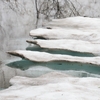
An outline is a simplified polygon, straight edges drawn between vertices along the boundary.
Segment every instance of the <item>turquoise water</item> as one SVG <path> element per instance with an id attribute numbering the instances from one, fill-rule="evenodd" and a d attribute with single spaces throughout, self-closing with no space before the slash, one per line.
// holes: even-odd
<path id="1" fill-rule="evenodd" d="M 55 50 L 47 49 L 43 49 L 38 46 L 33 46 L 35 47 L 27 47 L 26 50 L 37 51 L 46 52 L 54 54 L 62 54 L 75 56 L 86 57 L 93 57 L 94 55 L 90 53 L 84 53 L 72 51 L 66 50 Z"/>
<path id="2" fill-rule="evenodd" d="M 2 90 L 4 90 L 4 88 L 0 88 L 0 92 Z"/>
<path id="3" fill-rule="evenodd" d="M 30 68 L 36 68 L 36 66 L 40 66 L 48 68 L 54 70 L 62 71 L 71 70 L 80 71 L 84 71 L 94 74 L 99 74 L 100 76 L 100 66 L 89 64 L 85 64 L 73 62 L 68 62 L 60 61 L 56 62 L 58 61 L 52 62 L 48 62 L 44 63 L 34 62 L 28 60 L 22 59 L 23 60 L 13 62 L 8 64 L 7 65 L 14 68 L 18 68 L 22 70 L 26 70 Z"/>
<path id="4" fill-rule="evenodd" d="M 40 71 L 42 71 L 43 72 L 45 68 L 51 69 L 53 71 L 71 71 L 69 70 L 78 71 L 84 71 L 92 74 L 96 74 L 100 75 L 100 66 L 89 64 L 88 64 L 73 62 L 58 61 L 46 62 L 34 62 L 24 59 L 22 59 L 22 60 L 9 63 L 9 64 L 6 65 L 9 66 L 13 68 L 17 68 L 22 70 L 26 70 L 30 68 L 34 68 L 35 69 L 39 66 L 40 66 L 44 69 Z M 70 55 L 75 56 L 88 57 L 92 57 L 95 55 L 88 53 L 84 53 L 76 52 L 65 50 L 57 50 L 43 49 L 38 46 L 35 45 L 34 47 L 27 47 L 26 50 L 38 51 L 42 52 L 46 52 L 54 54 L 59 54 Z M 87 74 L 82 75 L 85 77 L 86 75 Z"/>

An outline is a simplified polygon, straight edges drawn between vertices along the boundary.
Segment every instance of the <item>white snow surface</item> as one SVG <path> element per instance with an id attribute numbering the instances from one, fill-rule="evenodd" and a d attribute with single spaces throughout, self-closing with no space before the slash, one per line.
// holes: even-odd
<path id="1" fill-rule="evenodd" d="M 57 73 L 52 73 L 45 75 L 39 78 L 37 78 L 37 82 L 40 83 L 42 82 L 43 84 L 43 79 L 46 79 L 44 80 L 44 84 L 45 85 L 41 84 L 37 86 L 34 86 L 34 84 L 30 84 L 30 83 L 35 82 L 36 78 L 31 79 L 29 78 L 17 76 L 12 79 L 15 84 L 7 89 L 5 90 L 0 91 L 0 100 L 99 100 L 100 98 L 100 78 L 92 78 L 90 77 L 86 78 L 82 78 L 72 77 L 65 75 Z M 50 80 L 54 80 L 52 81 L 50 82 Z M 56 80 L 55 83 L 53 81 Z M 47 82 L 47 83 L 45 82 L 46 80 Z M 51 78 L 53 79 L 50 79 Z M 24 84 L 25 83 L 27 84 Z"/>
<path id="2" fill-rule="evenodd" d="M 100 65 L 100 57 L 99 56 L 97 57 L 83 57 L 73 56 L 67 55 L 57 54 L 53 54 L 45 52 L 34 51 L 24 50 L 16 50 L 14 51 L 9 51 L 8 53 L 13 55 L 28 59 L 28 60 L 38 62 L 43 62 L 58 61 L 67 61 L 72 62 L 87 63 L 96 65 Z"/>
<path id="3" fill-rule="evenodd" d="M 93 18 L 83 17 L 77 16 L 79 17 L 73 17 L 61 19 L 55 19 L 50 22 L 47 27 L 52 28 L 50 29 L 40 28 L 33 30 L 30 31 L 30 35 L 33 37 L 42 37 L 48 39 L 74 39 L 88 41 L 95 43 L 100 43 L 100 18 Z"/>
<path id="4" fill-rule="evenodd" d="M 37 45 L 41 47 L 42 48 L 53 49 L 58 50 L 56 49 L 61 50 L 67 50 L 81 52 L 86 53 L 90 53 L 98 55 L 100 55 L 100 44 L 94 43 L 92 43 L 88 41 L 77 40 L 71 39 L 65 39 L 67 40 L 63 39 L 59 39 L 61 40 L 27 40 L 28 43 L 32 43 Z"/>
<path id="5" fill-rule="evenodd" d="M 60 73 L 54 72 L 55 73 L 50 73 L 37 78 L 32 78 L 17 76 L 11 79 L 10 82 L 12 86 L 7 89 L 0 91 L 0 100 L 100 100 L 100 78 L 87 77 L 83 78 L 74 77 Z M 82 52 L 99 53 L 100 41 L 100 19 L 98 18 L 78 17 L 70 17 L 72 18 L 59 19 L 55 19 L 46 26 L 52 29 L 47 29 L 41 28 L 30 31 L 30 35 L 34 37 L 44 38 L 49 39 L 54 39 L 56 40 L 46 40 L 45 44 L 43 44 L 43 41 L 37 40 L 33 41 L 41 47 L 45 48 L 49 43 L 49 48 L 63 49 L 68 49 L 80 52 Z M 16 51 L 7 52 L 10 54 L 21 57 L 36 62 L 41 62 L 60 61 L 65 61 L 83 63 L 87 63 L 96 65 L 100 65 L 100 57 L 80 57 L 67 55 L 57 54 L 52 54 L 44 52 L 33 51 L 23 50 L 14 50 Z M 65 48 L 65 43 L 67 47 Z M 62 40 L 63 39 L 68 39 L 66 40 Z M 41 43 L 37 42 L 40 41 Z M 56 46 L 56 47 L 53 46 L 57 45 Z M 59 39 L 61 40 L 57 40 L 58 39 Z"/>

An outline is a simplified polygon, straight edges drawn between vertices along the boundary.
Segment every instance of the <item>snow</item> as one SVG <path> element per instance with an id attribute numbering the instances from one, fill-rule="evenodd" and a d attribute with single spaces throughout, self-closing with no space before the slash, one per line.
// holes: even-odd
<path id="1" fill-rule="evenodd" d="M 62 39 L 60 40 L 27 40 L 28 43 L 32 43 L 37 45 L 41 47 L 42 48 L 53 49 L 58 50 L 56 49 L 61 50 L 67 50 L 81 52 L 86 53 L 90 53 L 98 55 L 100 55 L 100 44 L 93 43 L 88 41 L 76 40 L 72 39 L 68 39 L 64 40 L 66 39 Z"/>
<path id="2" fill-rule="evenodd" d="M 64 74 L 56 72 L 53 72 L 48 74 L 41 76 L 37 78 L 30 78 L 26 77 L 16 76 L 10 80 L 10 84 L 13 85 L 7 89 L 0 91 L 0 100 L 100 100 L 100 78 L 87 77 L 85 78 L 74 77 Z M 44 38 L 48 40 L 41 40 L 37 39 L 32 41 L 29 40 L 28 42 L 39 45 L 41 48 L 54 49 L 60 49 L 72 51 L 89 53 L 98 54 L 99 56 L 100 47 L 100 19 L 98 18 L 78 17 L 70 17 L 72 18 L 56 19 L 53 20 L 48 24 L 45 26 L 52 29 L 39 28 L 34 30 L 30 30 L 30 34 L 33 38 L 34 37 Z M 12 55 L 27 59 L 31 61 L 39 63 L 40 62 L 48 62 L 57 61 L 72 62 L 70 63 L 77 62 L 83 64 L 83 63 L 88 64 L 95 65 L 97 65 L 93 67 L 100 67 L 100 57 L 98 56 L 92 57 L 82 57 L 67 55 L 57 54 L 53 54 L 45 52 L 36 51 L 22 50 L 17 50 L 13 51 L 9 51 L 8 53 Z"/>
<path id="3" fill-rule="evenodd" d="M 12 79 L 15 84 L 7 89 L 0 92 L 0 100 L 99 100 L 100 98 L 100 78 L 90 78 L 92 77 L 85 78 L 71 77 L 66 75 L 60 74 L 55 72 L 55 74 L 51 73 L 43 76 L 44 77 L 37 78 L 38 79 L 37 82 L 40 83 L 44 81 L 40 79 L 45 79 L 44 82 L 45 84 L 40 84 L 37 86 L 32 85 L 34 84 L 29 84 L 36 80 L 36 78 L 34 80 L 34 78 L 29 81 L 27 79 L 29 78 L 18 77 L 17 78 L 15 77 Z M 53 81 L 56 80 L 57 80 L 54 84 Z M 29 83 L 24 84 L 25 81 Z M 24 81 L 20 79 L 24 78 Z M 57 74 L 58 77 L 54 76 Z M 50 82 L 50 78 L 51 78 L 52 81 Z M 47 82 L 46 84 L 45 82 L 46 80 Z M 60 78 L 61 80 L 58 79 Z M 47 77 L 45 76 L 49 76 Z M 19 82 L 21 83 L 18 83 Z"/>
<path id="4" fill-rule="evenodd" d="M 96 18 L 80 17 L 69 17 L 71 18 L 59 19 L 55 19 L 48 24 L 48 27 L 52 29 L 39 28 L 34 30 L 32 30 L 30 31 L 30 35 L 33 37 L 42 37 L 48 39 L 73 39 L 80 40 L 89 41 L 95 43 L 100 43 L 100 18 Z"/>
<path id="5" fill-rule="evenodd" d="M 64 61 L 68 62 L 66 61 L 72 62 L 87 63 L 96 65 L 100 65 L 100 57 L 99 56 L 97 57 L 83 57 L 73 56 L 67 55 L 57 54 L 53 54 L 45 52 L 34 51 L 24 50 L 16 50 L 14 51 L 9 51 L 8 53 L 13 55 L 27 59 L 31 61 L 39 62 L 43 62 L 58 61 Z"/>

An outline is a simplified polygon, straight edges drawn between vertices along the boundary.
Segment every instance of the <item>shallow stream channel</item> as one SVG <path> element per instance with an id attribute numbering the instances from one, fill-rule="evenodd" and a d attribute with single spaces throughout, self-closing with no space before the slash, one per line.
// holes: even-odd
<path id="1" fill-rule="evenodd" d="M 48 62 L 34 62 L 24 59 L 22 59 L 18 57 L 14 57 L 14 59 L 9 61 L 4 64 L 1 64 L 0 73 L 0 90 L 1 90 L 10 86 L 9 80 L 13 77 L 15 76 L 19 76 L 34 77 L 32 78 L 38 77 L 44 74 L 55 71 L 63 73 L 76 77 L 100 77 L 100 66 L 95 65 L 91 64 L 87 64 L 75 62 L 56 61 Z M 87 53 L 82 53 L 70 51 L 62 50 L 55 50 L 43 49 L 38 46 L 34 45 L 35 46 L 30 46 L 26 48 L 26 50 L 37 51 L 44 52 L 44 51 L 49 53 L 56 54 L 60 54 L 76 56 L 85 57 L 94 57 L 95 55 Z"/>

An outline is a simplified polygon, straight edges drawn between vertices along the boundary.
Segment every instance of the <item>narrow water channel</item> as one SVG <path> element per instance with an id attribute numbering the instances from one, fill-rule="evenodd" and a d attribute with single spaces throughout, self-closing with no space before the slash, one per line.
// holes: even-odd
<path id="1" fill-rule="evenodd" d="M 7 63 L 3 64 L 1 68 L 0 69 L 0 90 L 1 90 L 10 86 L 9 80 L 15 76 L 22 76 L 31 77 L 35 78 L 33 77 L 38 77 L 44 74 L 55 71 L 63 73 L 76 77 L 100 77 L 100 66 L 89 64 L 87 64 L 72 62 L 56 61 L 52 62 L 40 63 L 34 62 L 24 59 L 19 59 L 21 60 L 17 59 L 19 60 L 16 59 L 15 61 L 11 60 L 10 62 L 8 61 Z M 95 55 L 87 53 L 82 53 L 70 51 L 62 50 L 56 50 L 42 49 L 39 47 L 35 45 L 36 46 L 31 46 L 26 48 L 26 50 L 38 51 L 42 52 L 46 52 L 56 54 L 60 54 L 76 56 L 85 57 L 94 57 Z M 19 57 L 15 57 L 13 58 L 17 58 Z"/>

